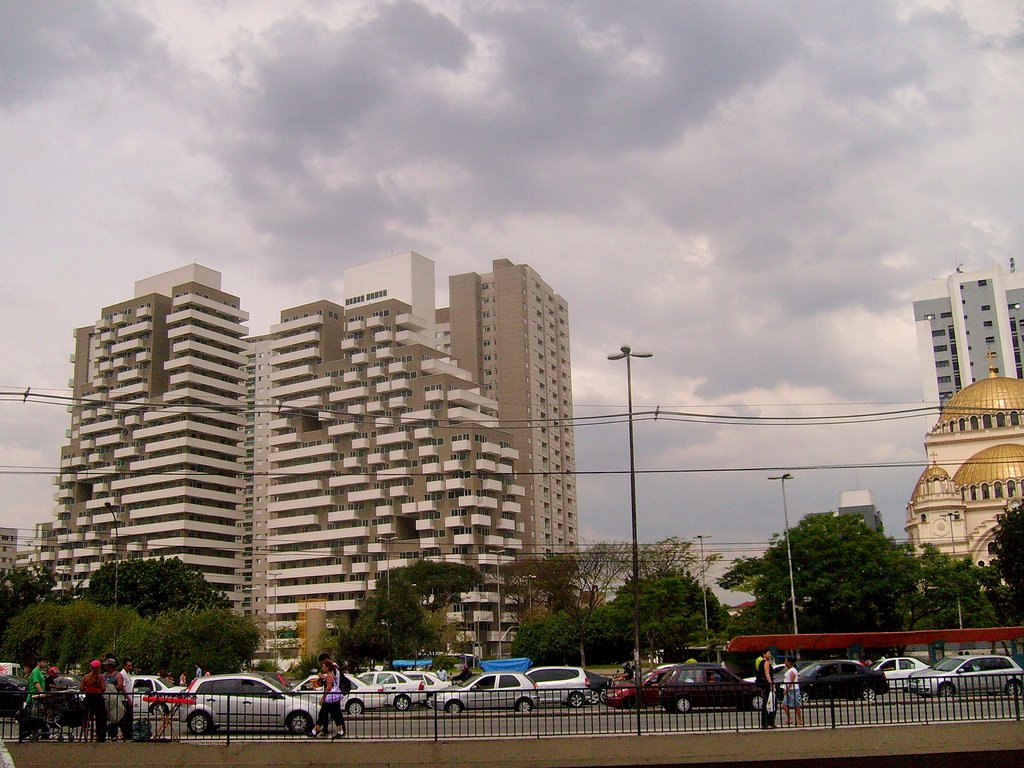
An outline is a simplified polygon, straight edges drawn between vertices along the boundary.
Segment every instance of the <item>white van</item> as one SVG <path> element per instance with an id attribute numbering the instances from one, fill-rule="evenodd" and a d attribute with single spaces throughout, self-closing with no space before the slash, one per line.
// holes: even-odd
<path id="1" fill-rule="evenodd" d="M 18 677 L 23 677 L 23 668 L 21 664 L 10 662 L 0 662 L 0 674 Z"/>

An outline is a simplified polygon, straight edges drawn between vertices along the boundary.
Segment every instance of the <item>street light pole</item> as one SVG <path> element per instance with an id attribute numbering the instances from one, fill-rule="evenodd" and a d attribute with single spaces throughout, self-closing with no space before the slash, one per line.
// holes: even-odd
<path id="1" fill-rule="evenodd" d="M 627 376 L 628 437 L 629 442 L 631 523 L 632 545 L 633 616 L 634 630 L 634 679 L 639 689 L 641 676 L 639 574 L 639 559 L 637 525 L 636 482 L 634 431 L 631 377 L 631 358 L 651 358 L 653 353 L 634 353 L 628 345 L 623 345 L 617 354 L 608 355 L 609 360 L 614 361 L 625 359 Z M 637 709 L 638 717 L 638 732 L 640 707 L 638 703 Z M 638 689 L 637 703 L 640 701 Z"/>
<path id="2" fill-rule="evenodd" d="M 710 663 L 710 638 L 708 612 L 706 580 L 706 565 L 704 557 L 704 552 L 703 541 L 707 538 L 712 538 L 708 535 L 697 535 L 695 538 L 699 539 L 701 564 L 702 591 L 704 615 L 706 638 L 706 652 L 708 655 L 708 660 Z"/>
<path id="3" fill-rule="evenodd" d="M 785 473 L 780 476 L 769 477 L 768 480 L 781 480 L 784 512 L 785 533 L 789 575 L 791 598 L 793 633 L 795 635 L 799 634 L 798 628 L 795 589 L 788 517 L 788 508 L 785 487 L 785 481 L 794 479 L 790 473 Z"/>
<path id="4" fill-rule="evenodd" d="M 502 621 L 502 607 L 501 580 L 501 558 L 505 551 L 504 548 L 493 547 L 488 550 L 495 554 L 496 560 L 496 569 L 497 613 L 498 651 L 498 659 L 503 658 Z"/>
<path id="5" fill-rule="evenodd" d="M 112 652 L 116 657 L 116 647 L 118 616 L 117 617 L 118 601 L 118 582 L 119 560 L 119 530 L 117 518 L 111 503 L 109 501 L 104 504 L 107 511 L 111 514 L 112 522 L 112 529 L 114 533 L 114 615 L 112 645 Z"/>
<path id="6" fill-rule="evenodd" d="M 959 519 L 959 513 L 950 512 L 940 515 L 946 518 L 949 524 L 952 554 L 953 559 L 956 560 L 956 554 L 955 541 L 953 527 L 953 521 Z M 957 602 L 959 629 L 963 629 L 962 608 L 959 589 L 956 596 Z"/>

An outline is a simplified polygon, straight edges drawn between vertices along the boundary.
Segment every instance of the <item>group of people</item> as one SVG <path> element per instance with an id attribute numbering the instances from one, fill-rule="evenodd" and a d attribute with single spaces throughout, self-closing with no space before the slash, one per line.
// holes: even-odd
<path id="1" fill-rule="evenodd" d="M 130 694 L 133 683 L 133 662 L 127 659 L 119 670 L 116 658 L 109 656 L 102 660 L 93 660 L 77 688 L 83 694 L 84 716 L 81 723 L 81 736 L 83 740 L 92 738 L 100 742 L 120 737 L 126 741 L 132 739 L 133 703 Z M 51 714 L 58 709 L 55 698 L 72 689 L 75 681 L 68 677 L 61 677 L 58 667 L 48 665 L 47 659 L 40 658 L 29 675 L 22 720 L 25 725 L 20 732 L 20 737 L 52 719 Z"/>
<path id="2" fill-rule="evenodd" d="M 755 680 L 761 691 L 761 729 L 773 729 L 777 727 L 775 723 L 779 702 L 773 672 L 773 656 L 770 650 L 765 650 L 763 654 L 755 660 Z M 785 726 L 795 723 L 798 727 L 804 725 L 798 673 L 795 667 L 795 660 L 791 657 L 786 657 L 782 685 L 782 698 L 781 705 L 785 715 Z"/>

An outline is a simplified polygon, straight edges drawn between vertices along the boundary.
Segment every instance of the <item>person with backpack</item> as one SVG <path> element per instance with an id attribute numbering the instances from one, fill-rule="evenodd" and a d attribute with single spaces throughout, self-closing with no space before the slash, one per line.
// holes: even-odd
<path id="1" fill-rule="evenodd" d="M 337 731 L 332 738 L 339 739 L 345 736 L 345 727 L 342 704 L 344 697 L 351 691 L 351 683 L 328 653 L 321 653 L 318 659 L 324 679 L 323 691 L 316 725 L 309 734 L 309 738 L 316 738 L 327 735 L 329 720 L 333 720 Z"/>

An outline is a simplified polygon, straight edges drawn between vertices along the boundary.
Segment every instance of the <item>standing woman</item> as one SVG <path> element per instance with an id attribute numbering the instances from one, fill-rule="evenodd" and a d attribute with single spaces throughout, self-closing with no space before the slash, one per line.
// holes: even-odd
<path id="1" fill-rule="evenodd" d="M 786 716 L 786 726 L 795 720 L 798 726 L 803 726 L 802 704 L 798 679 L 798 673 L 794 666 L 794 659 L 788 656 L 785 660 L 784 687 L 785 691 L 783 705 Z M 793 718 L 790 713 L 794 713 Z"/>
<path id="2" fill-rule="evenodd" d="M 85 699 L 86 719 L 82 725 L 85 732 L 85 738 L 88 738 L 88 730 L 91 724 L 95 729 L 96 740 L 101 743 L 106 741 L 107 715 L 104 694 L 106 687 L 106 681 L 100 669 L 101 665 L 99 660 L 93 660 L 90 665 L 90 670 L 82 679 L 80 687 Z"/>

